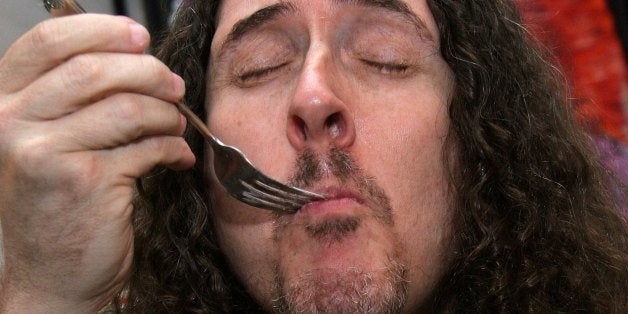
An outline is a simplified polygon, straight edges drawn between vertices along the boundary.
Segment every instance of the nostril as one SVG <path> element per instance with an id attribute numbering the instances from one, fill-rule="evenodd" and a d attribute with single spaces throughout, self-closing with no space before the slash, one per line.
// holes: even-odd
<path id="1" fill-rule="evenodd" d="M 295 134 L 298 136 L 300 141 L 306 141 L 308 137 L 308 128 L 306 122 L 301 118 L 297 116 L 293 116 L 293 121 L 292 125 L 295 130 Z"/>
<path id="2" fill-rule="evenodd" d="M 325 128 L 329 133 L 329 135 L 333 138 L 337 138 L 341 136 L 345 127 L 344 124 L 341 113 L 337 112 L 329 116 L 325 121 Z"/>
<path id="3" fill-rule="evenodd" d="M 301 115 L 292 113 L 288 119 L 287 132 L 288 139 L 291 145 L 298 150 L 302 150 L 309 147 L 316 150 L 323 149 L 321 150 L 329 149 L 330 145 L 342 148 L 347 147 L 352 144 L 355 138 L 354 124 L 350 117 L 346 111 L 335 111 L 318 110 L 321 108 L 313 108 L 317 110 L 312 110 Z M 334 112 L 329 115 L 328 112 Z"/>

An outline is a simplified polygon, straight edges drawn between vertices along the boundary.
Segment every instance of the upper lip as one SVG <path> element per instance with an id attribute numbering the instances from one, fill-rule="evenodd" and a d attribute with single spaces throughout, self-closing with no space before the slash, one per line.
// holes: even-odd
<path id="1" fill-rule="evenodd" d="M 315 201 L 305 204 L 304 207 L 312 204 L 323 203 L 323 202 L 341 199 L 352 199 L 359 204 L 363 204 L 365 201 L 364 197 L 355 189 L 349 187 L 336 185 L 330 185 L 326 186 L 310 187 L 309 190 L 322 195 L 326 198 L 323 200 Z"/>

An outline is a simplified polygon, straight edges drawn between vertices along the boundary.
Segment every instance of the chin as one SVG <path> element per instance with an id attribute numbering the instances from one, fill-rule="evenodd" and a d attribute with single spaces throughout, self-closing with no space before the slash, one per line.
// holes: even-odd
<path id="1" fill-rule="evenodd" d="M 295 277 L 284 278 L 279 271 L 275 289 L 280 293 L 278 298 L 273 301 L 272 310 L 281 313 L 398 313 L 403 309 L 407 296 L 407 282 L 404 278 L 405 270 L 402 266 L 391 262 L 385 269 L 368 270 L 357 267 L 342 269 L 316 269 L 301 273 Z"/>
<path id="2" fill-rule="evenodd" d="M 370 216 L 359 214 L 355 212 L 346 212 L 313 217 L 297 217 L 293 220 L 278 227 L 275 240 L 280 248 L 280 257 L 275 264 L 272 311 L 292 313 L 298 312 L 311 313 L 397 313 L 404 307 L 408 292 L 406 274 L 406 268 L 400 259 L 399 242 L 391 227 L 377 221 Z"/>

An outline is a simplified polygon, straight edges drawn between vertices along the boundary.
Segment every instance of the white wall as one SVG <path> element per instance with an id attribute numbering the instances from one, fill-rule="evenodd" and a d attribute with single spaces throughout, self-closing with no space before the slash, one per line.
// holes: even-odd
<path id="1" fill-rule="evenodd" d="M 22 34 L 39 22 L 50 17 L 43 6 L 43 1 L 39 0 L 0 0 L 0 55 L 3 55 L 6 50 L 10 45 L 14 41 Z M 112 1 L 108 0 L 80 0 L 79 2 L 88 12 L 101 13 L 113 13 L 113 8 Z M 129 15 L 141 23 L 144 23 L 145 19 L 142 9 L 142 1 L 136 0 L 127 0 L 127 7 Z"/>

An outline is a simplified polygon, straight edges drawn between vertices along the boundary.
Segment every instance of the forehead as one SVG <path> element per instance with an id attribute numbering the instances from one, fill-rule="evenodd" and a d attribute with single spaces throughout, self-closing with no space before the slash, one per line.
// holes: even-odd
<path id="1" fill-rule="evenodd" d="M 422 25 L 432 38 L 437 39 L 438 30 L 435 22 L 427 4 L 426 0 L 226 0 L 221 2 L 218 18 L 218 26 L 215 34 L 213 46 L 223 41 L 232 28 L 240 21 L 250 16 L 259 11 L 277 4 L 283 4 L 295 9 L 293 14 L 297 14 L 304 19 L 324 19 L 329 17 L 328 15 L 343 9 L 341 8 L 360 7 L 378 8 L 382 11 L 393 12 L 389 8 L 401 6 L 407 8 L 409 12 L 417 17 Z"/>

